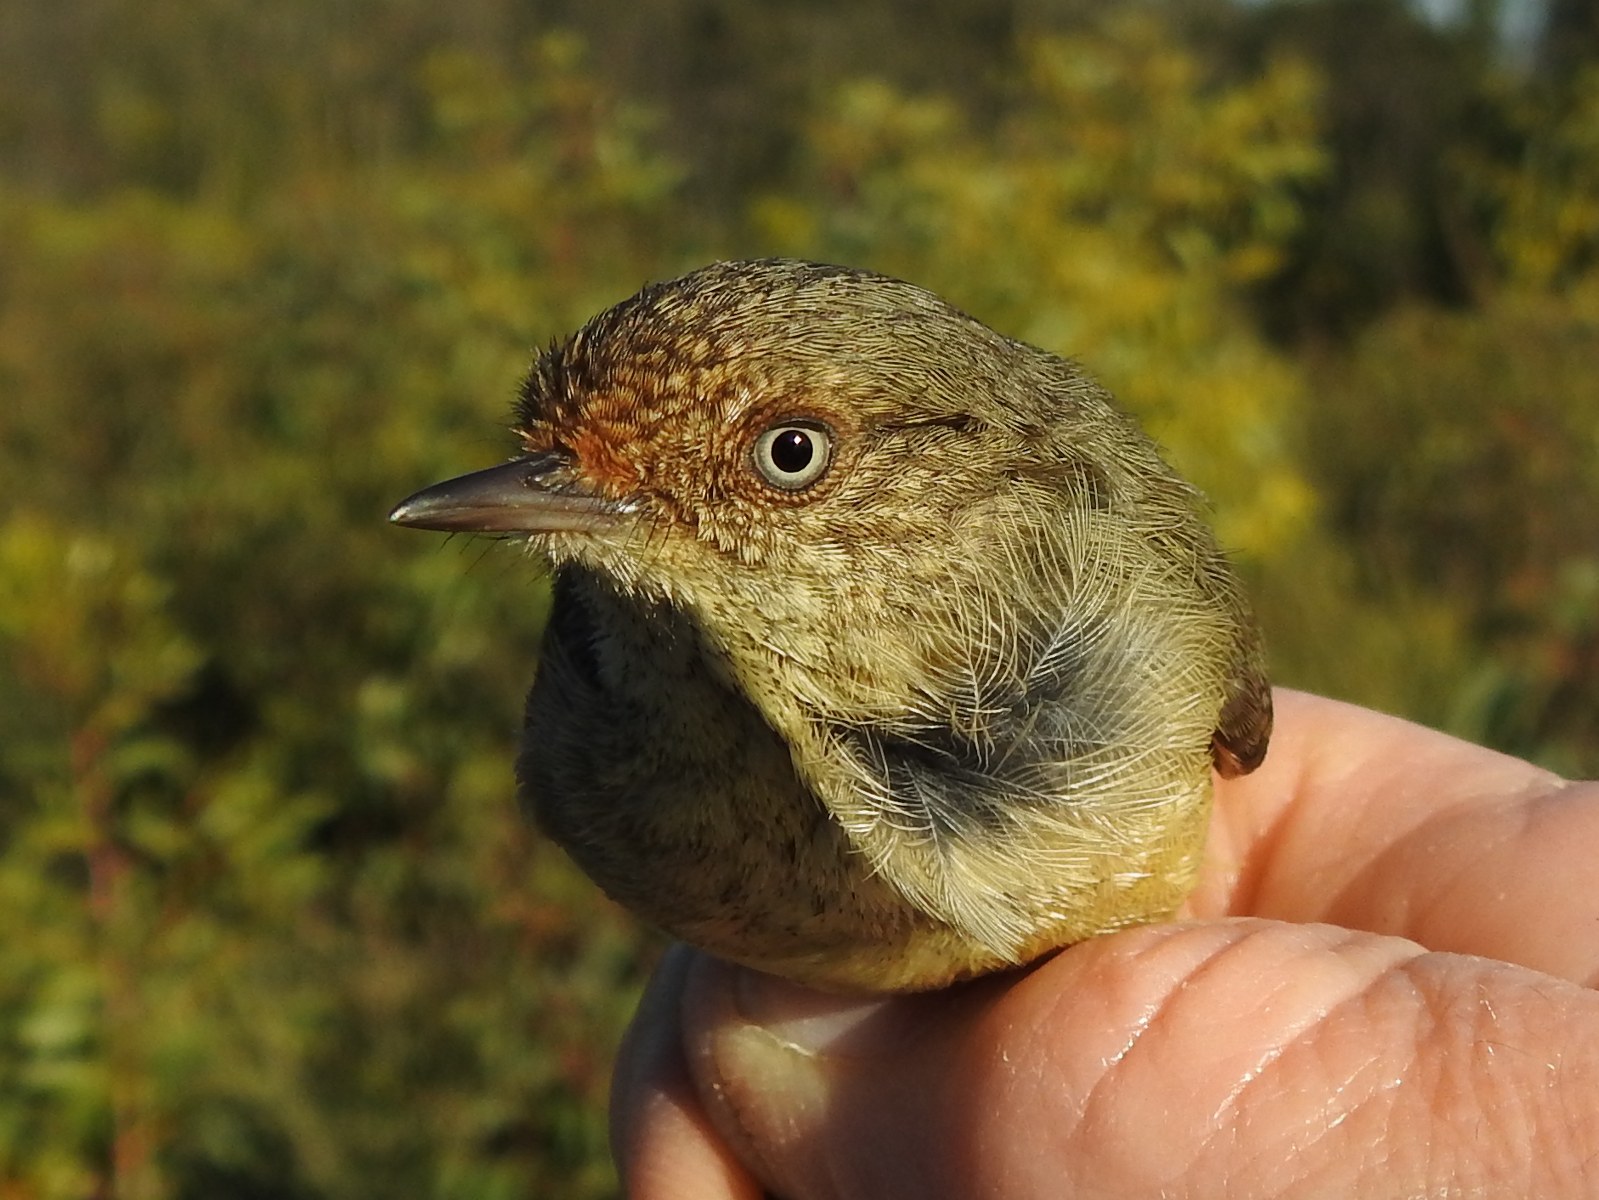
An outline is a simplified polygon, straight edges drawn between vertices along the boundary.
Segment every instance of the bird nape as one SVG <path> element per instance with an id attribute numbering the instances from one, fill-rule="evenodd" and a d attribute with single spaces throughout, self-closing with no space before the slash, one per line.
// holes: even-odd
<path id="1" fill-rule="evenodd" d="M 391 520 L 424 528 L 518 534 L 554 574 L 554 602 L 527 708 L 517 780 L 534 817 L 608 893 L 657 927 L 722 956 L 822 988 L 857 991 L 919 990 L 1016 964 L 1098 933 L 1171 915 L 1193 884 L 1208 821 L 1212 772 L 1243 774 L 1263 760 L 1272 718 L 1258 634 L 1239 585 L 1204 520 L 1202 501 L 1127 414 L 1075 364 L 997 333 L 919 287 L 862 270 L 776 259 L 716 264 L 644 290 L 597 316 L 533 363 L 516 410 L 521 452 L 508 462 L 425 489 L 395 508 Z"/>

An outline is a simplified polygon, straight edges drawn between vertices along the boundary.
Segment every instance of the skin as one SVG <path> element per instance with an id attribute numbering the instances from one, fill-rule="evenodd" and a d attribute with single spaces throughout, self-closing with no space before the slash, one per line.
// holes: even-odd
<path id="1" fill-rule="evenodd" d="M 1278 692 L 1278 733 L 1267 765 L 1250 777 L 1221 781 L 1201 878 L 1180 922 L 1104 935 L 1031 968 L 928 995 L 865 1003 L 844 1001 L 679 950 L 666 958 L 622 1050 L 613 1097 L 613 1138 L 628 1196 L 642 1200 L 757 1198 L 764 1187 L 789 1200 L 841 1197 L 1139 1197 L 1590 1196 L 1599 1191 L 1599 899 L 1599 784 L 1565 782 L 1530 765 L 1373 712 L 1302 694 Z"/>
<path id="2" fill-rule="evenodd" d="M 1191 487 L 1175 475 L 1146 436 L 1076 365 L 996 333 L 911 284 L 859 271 L 783 259 L 716 265 L 647 290 L 598 316 L 533 364 L 518 409 L 519 459 L 421 493 L 396 509 L 395 521 L 435 529 L 515 532 L 555 572 L 555 601 L 528 706 L 518 781 L 534 817 L 608 893 L 652 924 L 724 957 L 815 986 L 846 991 L 913 991 L 1016 965 L 1095 934 L 1172 915 L 1193 884 L 1207 823 L 1212 773 L 1242 775 L 1264 756 L 1272 717 L 1253 620 Z M 774 472 L 772 437 L 803 441 L 802 467 Z"/>

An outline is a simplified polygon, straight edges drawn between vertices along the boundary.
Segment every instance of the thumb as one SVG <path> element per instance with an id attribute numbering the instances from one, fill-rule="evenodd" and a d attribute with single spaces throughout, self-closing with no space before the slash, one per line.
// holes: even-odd
<path id="1" fill-rule="evenodd" d="M 1505 963 L 1425 951 L 1412 943 L 1330 927 L 1239 921 L 1134 930 L 1084 943 L 1026 974 L 987 980 L 942 993 L 866 1002 L 823 996 L 747 971 L 701 959 L 686 980 L 682 1010 L 688 1067 L 710 1123 L 766 1186 L 789 1200 L 852 1197 L 1252 1196 L 1422 1194 L 1493 1180 L 1528 1194 L 1582 1194 L 1599 1159 L 1599 1002 L 1593 992 Z"/>
<path id="2" fill-rule="evenodd" d="M 930 1157 L 928 1148 L 965 1134 L 967 1104 L 953 1101 L 965 1088 L 956 1065 L 970 1036 L 966 1028 L 1004 995 L 1004 985 L 989 979 L 938 993 L 866 1000 L 821 993 L 713 959 L 696 962 L 683 995 L 682 1021 L 688 1065 L 708 1118 L 731 1149 L 776 1196 L 794 1200 L 839 1196 L 928 1196 L 980 1194 L 951 1176 L 951 1154 Z"/>

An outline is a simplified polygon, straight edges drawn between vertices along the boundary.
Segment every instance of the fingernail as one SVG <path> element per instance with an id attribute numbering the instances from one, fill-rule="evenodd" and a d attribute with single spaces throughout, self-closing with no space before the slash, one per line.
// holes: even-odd
<path id="1" fill-rule="evenodd" d="M 734 1004 L 739 1015 L 789 1051 L 808 1056 L 831 1055 L 855 1056 L 866 1053 L 871 1044 L 868 1038 L 850 1036 L 884 1008 L 884 1001 L 820 993 L 753 970 L 740 970 L 734 986 Z"/>

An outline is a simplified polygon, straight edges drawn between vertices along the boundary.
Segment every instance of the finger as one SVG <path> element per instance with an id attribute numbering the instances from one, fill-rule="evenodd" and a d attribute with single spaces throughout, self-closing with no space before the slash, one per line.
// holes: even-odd
<path id="1" fill-rule="evenodd" d="M 1131 930 L 1077 946 L 1024 976 L 988 980 L 943 994 L 863 1004 L 827 999 L 733 968 L 705 963 L 690 975 L 684 1010 L 689 1061 L 712 1118 L 773 1190 L 791 1200 L 849 1197 L 1111 1197 L 1398 1195 L 1485 1193 L 1551 1196 L 1594 1194 L 1599 1175 L 1599 994 L 1506 964 L 1424 951 L 1411 943 L 1326 927 L 1240 921 Z"/>
<path id="2" fill-rule="evenodd" d="M 1599 849 L 1599 784 L 1572 784 L 1526 763 L 1376 712 L 1304 694 L 1279 690 L 1277 729 L 1265 764 L 1251 776 L 1219 782 L 1206 866 L 1187 912 L 1195 916 L 1254 915 L 1299 922 L 1325 922 L 1413 939 L 1430 948 L 1491 956 L 1590 984 L 1599 979 L 1599 891 L 1591 883 Z"/>
<path id="3" fill-rule="evenodd" d="M 663 959 L 624 1038 L 613 1077 L 611 1116 L 612 1151 L 627 1196 L 636 1200 L 757 1200 L 762 1191 L 711 1130 L 689 1077 L 682 1049 L 679 1013 L 683 982 L 694 954 L 685 947 L 674 947 Z"/>

